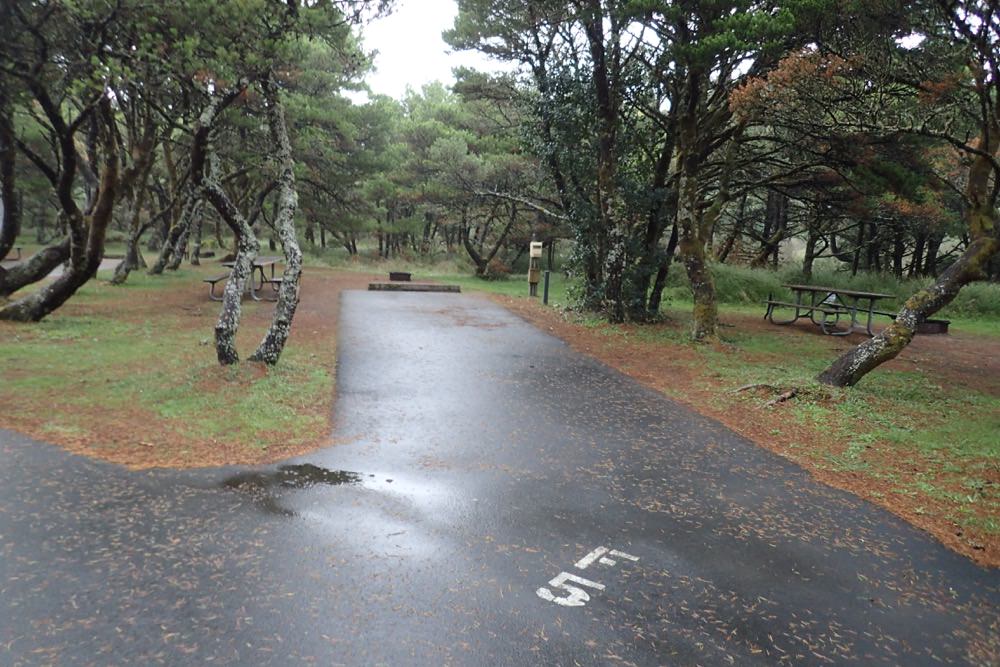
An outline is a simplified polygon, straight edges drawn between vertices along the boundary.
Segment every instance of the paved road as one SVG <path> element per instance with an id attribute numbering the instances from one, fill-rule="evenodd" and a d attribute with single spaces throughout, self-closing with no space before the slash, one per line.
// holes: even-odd
<path id="1" fill-rule="evenodd" d="M 0 665 L 19 664 L 589 664 L 996 664 L 1000 658 L 1000 574 L 977 567 L 881 510 L 814 482 L 798 468 L 583 356 L 488 302 L 467 296 L 349 292 L 344 294 L 337 410 L 339 446 L 273 468 L 134 473 L 83 459 L 6 432 L 0 437 Z"/>

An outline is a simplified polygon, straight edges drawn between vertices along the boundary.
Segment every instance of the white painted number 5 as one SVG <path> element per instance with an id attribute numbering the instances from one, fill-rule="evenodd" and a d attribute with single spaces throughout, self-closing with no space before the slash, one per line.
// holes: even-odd
<path id="1" fill-rule="evenodd" d="M 549 582 L 550 586 L 557 590 L 561 589 L 567 593 L 565 597 L 556 597 L 549 589 L 544 587 L 537 589 L 536 594 L 543 600 L 570 607 L 583 606 L 590 598 L 589 594 L 581 588 L 566 583 L 567 581 L 598 590 L 605 590 L 605 585 L 566 572 L 562 572 Z"/>

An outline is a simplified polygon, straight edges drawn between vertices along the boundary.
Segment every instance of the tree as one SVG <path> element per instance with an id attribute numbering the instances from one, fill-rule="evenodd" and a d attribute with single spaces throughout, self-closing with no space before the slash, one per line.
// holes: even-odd
<path id="1" fill-rule="evenodd" d="M 886 329 L 840 357 L 819 375 L 819 381 L 843 387 L 855 384 L 876 367 L 898 355 L 911 342 L 918 325 L 953 300 L 964 285 L 986 277 L 990 260 L 1000 251 L 1000 228 L 997 208 L 1000 191 L 1000 56 L 996 47 L 1000 40 L 1000 9 L 992 2 L 938 0 L 921 4 L 918 12 L 909 6 L 909 23 L 901 25 L 923 40 L 918 48 L 907 48 L 892 40 L 899 32 L 856 53 L 856 66 L 847 77 L 834 80 L 841 85 L 860 80 L 865 83 L 871 103 L 867 108 L 845 115 L 846 123 L 861 123 L 891 137 L 914 135 L 933 139 L 962 153 L 968 166 L 965 175 L 952 184 L 955 191 L 963 193 L 966 230 L 969 241 L 961 255 L 928 286 L 908 298 L 893 321 Z"/>

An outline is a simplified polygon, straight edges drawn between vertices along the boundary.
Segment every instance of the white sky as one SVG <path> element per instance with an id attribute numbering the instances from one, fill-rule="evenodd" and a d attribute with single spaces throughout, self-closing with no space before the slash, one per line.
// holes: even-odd
<path id="1" fill-rule="evenodd" d="M 474 51 L 452 52 L 441 36 L 442 31 L 452 28 L 457 11 L 455 0 L 398 0 L 393 11 L 389 16 L 372 22 L 362 28 L 363 44 L 366 51 L 378 50 L 374 62 L 376 71 L 367 77 L 367 82 L 374 93 L 385 94 L 398 99 L 402 97 L 408 84 L 418 91 L 423 84 L 439 79 L 447 85 L 454 83 L 451 69 L 462 65 L 492 72 L 500 69 L 499 64 Z"/>

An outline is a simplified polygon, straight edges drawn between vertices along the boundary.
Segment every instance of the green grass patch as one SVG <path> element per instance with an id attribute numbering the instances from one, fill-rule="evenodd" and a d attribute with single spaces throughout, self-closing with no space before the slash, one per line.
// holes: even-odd
<path id="1" fill-rule="evenodd" d="M 112 286 L 100 280 L 88 283 L 61 310 L 36 324 L 0 323 L 0 367 L 4 367 L 4 381 L 0 386 L 0 399 L 23 424 L 46 424 L 39 434 L 60 441 L 67 439 L 91 440 L 113 450 L 111 440 L 126 445 L 141 441 L 156 441 L 151 461 L 183 462 L 185 450 L 193 464 L 224 463 L 211 451 L 212 443 L 224 443 L 228 455 L 238 460 L 251 460 L 267 447 L 307 444 L 326 436 L 333 384 L 332 354 L 335 332 L 330 331 L 326 338 L 288 346 L 279 365 L 266 371 L 252 364 L 220 369 L 210 340 L 219 305 L 203 297 L 170 300 L 167 294 L 178 291 L 191 295 L 202 274 L 217 271 L 217 266 L 187 269 L 154 278 L 135 271 L 124 286 Z M 259 339 L 270 318 L 249 316 L 270 303 L 245 303 L 240 345 L 245 355 Z M 105 432 L 100 425 L 101 417 L 126 422 Z M 114 452 L 104 451 L 113 460 L 118 460 Z"/>

